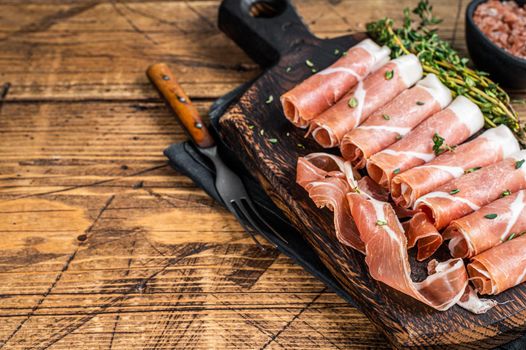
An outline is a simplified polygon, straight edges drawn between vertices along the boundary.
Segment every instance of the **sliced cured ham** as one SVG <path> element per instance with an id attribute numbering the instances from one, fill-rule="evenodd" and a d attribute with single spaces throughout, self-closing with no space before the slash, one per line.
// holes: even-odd
<path id="1" fill-rule="evenodd" d="M 470 258 L 496 246 L 526 231 L 526 191 L 522 190 L 516 193 L 508 195 L 508 192 L 504 192 L 506 196 L 491 203 L 483 207 L 479 210 L 471 214 L 451 222 L 444 232 L 444 239 L 449 240 L 449 249 L 452 256 L 462 258 Z"/>
<path id="2" fill-rule="evenodd" d="M 320 208 L 326 207 L 333 212 L 336 237 L 340 242 L 364 253 L 364 245 L 360 238 L 353 220 L 350 214 L 348 203 L 345 195 L 359 184 L 354 179 L 351 164 L 336 156 L 324 153 L 313 153 L 298 159 L 297 168 L 296 182 L 302 186 L 308 193 L 313 202 Z"/>
<path id="3" fill-rule="evenodd" d="M 307 127 L 310 120 L 318 116 L 324 111 L 334 104 L 355 85 L 369 74 L 388 62 L 390 51 L 386 46 L 381 47 L 368 38 L 346 51 L 348 52 L 329 67 L 311 76 L 295 87 L 281 96 L 281 101 L 285 116 L 295 125 L 299 127 Z"/>
<path id="4" fill-rule="evenodd" d="M 343 137 L 340 147 L 343 157 L 352 162 L 354 166 L 361 168 L 365 167 L 366 161 L 369 157 L 393 144 L 423 121 L 447 106 L 451 101 L 451 91 L 441 83 L 433 73 L 422 79 L 413 87 L 403 92 L 392 101 L 372 114 L 367 120 L 358 127 L 352 130 Z"/>
<path id="5" fill-rule="evenodd" d="M 502 125 L 495 128 L 488 130 L 473 140 L 457 147 L 454 152 L 446 152 L 424 165 L 413 168 L 395 176 L 391 183 L 391 195 L 396 204 L 405 208 L 412 208 L 416 199 L 430 192 L 436 188 L 450 181 L 463 175 L 467 171 L 495 163 L 518 151 L 520 147 L 512 132 L 506 126 Z"/>
<path id="6" fill-rule="evenodd" d="M 407 225 L 406 235 L 408 240 L 408 247 L 411 248 L 418 245 L 417 258 L 418 261 L 422 261 L 432 256 L 437 249 L 443 244 L 443 238 L 439 231 L 434 226 L 432 222 L 428 218 L 426 214 L 422 212 L 417 212 L 409 221 Z"/>
<path id="7" fill-rule="evenodd" d="M 406 55 L 390 61 L 358 84 L 336 104 L 311 121 L 309 131 L 317 142 L 325 148 L 338 146 L 341 140 L 345 134 L 359 125 L 373 112 L 387 103 L 403 91 L 417 82 L 422 76 L 422 67 L 417 57 L 413 55 Z"/>
<path id="8" fill-rule="evenodd" d="M 522 150 L 501 161 L 465 175 L 453 180 L 416 200 L 415 209 L 424 212 L 436 228 L 440 230 L 445 227 L 452 221 L 478 210 L 483 206 L 488 204 L 502 196 L 507 191 L 514 193 L 526 188 L 526 150 Z"/>
<path id="9" fill-rule="evenodd" d="M 370 177 L 382 186 L 388 188 L 393 177 L 400 173 L 433 160 L 436 156 L 436 140 L 438 136 L 443 139 L 443 148 L 446 144 L 450 147 L 459 144 L 481 129 L 484 124 L 484 119 L 480 110 L 473 102 L 462 96 L 458 96 L 448 107 L 432 116 L 419 125 L 403 138 L 388 148 L 370 157 L 367 163 L 367 170 Z"/>
<path id="10" fill-rule="evenodd" d="M 403 230 L 391 205 L 357 193 L 350 193 L 347 195 L 351 213 L 356 223 L 360 237 L 365 246 L 365 260 L 370 273 L 373 278 L 390 286 L 438 310 L 446 310 L 457 303 L 464 294 L 468 283 L 468 277 L 463 261 L 459 259 L 453 259 L 439 263 L 435 259 L 428 264 L 428 276 L 423 282 L 415 282 L 411 280 L 411 270 L 407 250 L 407 241 Z"/>
<path id="11" fill-rule="evenodd" d="M 457 304 L 461 307 L 473 313 L 477 314 L 481 314 L 485 313 L 498 304 L 497 300 L 480 298 L 479 297 L 475 289 L 469 284 L 464 294 L 460 300 Z"/>
<path id="12" fill-rule="evenodd" d="M 522 235 L 473 257 L 471 262 L 467 268 L 471 280 L 480 294 L 484 294 L 495 295 L 526 281 L 526 235 Z"/>

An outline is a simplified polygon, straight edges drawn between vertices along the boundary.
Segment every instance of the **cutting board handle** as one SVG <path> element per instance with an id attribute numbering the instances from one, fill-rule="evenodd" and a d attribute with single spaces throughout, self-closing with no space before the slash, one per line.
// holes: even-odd
<path id="1" fill-rule="evenodd" d="M 296 45 L 300 45 L 306 42 L 314 43 L 319 41 L 309 30 L 298 15 L 290 1 L 286 0 L 223 0 L 220 7 L 218 20 L 219 28 L 226 34 L 256 62 L 263 67 L 269 67 L 277 63 L 282 55 Z"/>

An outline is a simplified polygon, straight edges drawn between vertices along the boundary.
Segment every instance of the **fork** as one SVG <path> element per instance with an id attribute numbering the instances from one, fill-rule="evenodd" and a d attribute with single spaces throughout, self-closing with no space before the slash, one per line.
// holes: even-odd
<path id="1" fill-rule="evenodd" d="M 197 110 L 182 88 L 177 82 L 174 74 L 165 63 L 157 63 L 148 68 L 147 75 L 174 113 L 190 137 L 199 152 L 211 160 L 216 170 L 215 186 L 218 193 L 228 210 L 233 213 L 247 234 L 249 234 L 260 249 L 264 251 L 264 247 L 256 237 L 254 230 L 260 233 L 270 242 L 267 232 L 271 232 L 277 237 L 287 244 L 286 240 L 259 214 L 247 192 L 245 186 L 239 176 L 234 173 L 223 161 L 219 155 L 215 140 L 203 122 Z"/>

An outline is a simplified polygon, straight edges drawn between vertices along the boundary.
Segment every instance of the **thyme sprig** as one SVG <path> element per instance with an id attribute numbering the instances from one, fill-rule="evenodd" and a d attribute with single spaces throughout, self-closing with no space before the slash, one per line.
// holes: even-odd
<path id="1" fill-rule="evenodd" d="M 463 95 L 478 105 L 483 113 L 487 127 L 494 127 L 501 124 L 505 124 L 511 129 L 522 144 L 526 146 L 526 138 L 525 129 L 520 125 L 517 112 L 513 108 L 509 95 L 497 84 L 487 77 L 487 73 L 471 69 L 467 66 L 469 60 L 460 56 L 450 45 L 447 41 L 440 39 L 437 33 L 436 25 L 440 24 L 442 20 L 434 16 L 428 0 L 421 0 L 414 10 L 404 9 L 404 18 L 402 27 L 395 29 L 393 19 L 386 18 L 367 24 L 367 30 L 370 36 L 378 43 L 389 47 L 393 58 L 412 53 L 420 59 L 425 74 L 433 73 L 453 92 L 454 96 Z M 412 19 L 411 12 L 417 16 L 417 20 Z"/>

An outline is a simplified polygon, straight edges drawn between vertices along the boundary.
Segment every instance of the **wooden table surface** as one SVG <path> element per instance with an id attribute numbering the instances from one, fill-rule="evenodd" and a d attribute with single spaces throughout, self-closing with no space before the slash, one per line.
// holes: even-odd
<path id="1" fill-rule="evenodd" d="M 203 115 L 214 99 L 260 73 L 259 68 L 216 28 L 218 1 L 207 0 L 185 1 L 118 1 L 0 0 L 0 94 L 5 95 L 0 110 L 0 349 L 36 348 L 71 349 L 117 348 L 236 349 L 318 349 L 389 348 L 384 338 L 360 312 L 353 308 L 285 256 L 273 250 L 261 254 L 234 219 L 188 179 L 170 168 L 161 152 L 168 145 L 186 138 L 147 80 L 144 71 L 149 64 L 159 61 L 169 62 Z M 400 19 L 403 6 L 413 6 L 417 1 L 319 1 L 295 1 L 298 10 L 315 34 L 326 38 L 363 30 L 367 21 L 387 15 Z M 456 48 L 465 51 L 463 15 L 467 1 L 435 1 L 437 14 L 445 18 L 440 35 L 451 40 Z"/>

